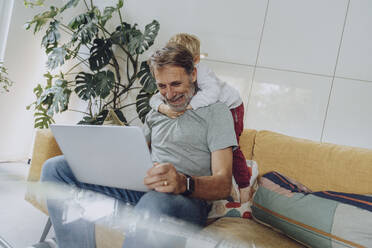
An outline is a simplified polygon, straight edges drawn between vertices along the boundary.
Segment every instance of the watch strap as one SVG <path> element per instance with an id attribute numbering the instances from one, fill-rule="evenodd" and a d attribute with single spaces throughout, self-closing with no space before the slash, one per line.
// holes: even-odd
<path id="1" fill-rule="evenodd" d="M 186 188 L 185 192 L 182 193 L 182 195 L 187 196 L 191 195 L 194 191 L 194 180 L 190 175 L 184 174 L 186 178 Z"/>

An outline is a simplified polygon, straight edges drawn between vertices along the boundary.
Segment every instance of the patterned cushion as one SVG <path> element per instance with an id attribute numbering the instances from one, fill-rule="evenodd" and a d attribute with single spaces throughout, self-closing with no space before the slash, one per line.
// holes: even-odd
<path id="1" fill-rule="evenodd" d="M 313 192 L 301 184 L 276 172 L 271 172 L 264 175 L 258 181 L 259 186 L 253 200 L 252 213 L 254 219 L 281 231 L 290 237 L 302 243 L 311 247 L 372 247 L 372 195 L 365 195 L 349 194 L 329 191 Z"/>
<path id="2" fill-rule="evenodd" d="M 251 211 L 252 197 L 250 201 L 240 204 L 240 197 L 239 188 L 233 176 L 232 180 L 233 183 L 231 196 L 227 200 L 222 200 L 214 201 L 212 207 L 211 211 L 209 213 L 208 218 L 230 217 L 234 217 L 251 218 Z M 258 170 L 257 163 L 252 160 L 247 160 L 247 165 L 251 171 L 250 185 L 253 186 L 258 175 Z"/>

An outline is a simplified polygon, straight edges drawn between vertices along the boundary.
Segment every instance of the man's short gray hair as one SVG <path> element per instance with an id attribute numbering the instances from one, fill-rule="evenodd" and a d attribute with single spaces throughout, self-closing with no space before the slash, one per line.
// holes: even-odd
<path id="1" fill-rule="evenodd" d="M 165 47 L 156 51 L 147 61 L 151 71 L 154 75 L 154 70 L 161 68 L 165 66 L 178 66 L 184 68 L 187 74 L 190 76 L 194 69 L 193 57 L 190 51 L 185 47 L 179 44 L 175 43 L 168 43 Z"/>

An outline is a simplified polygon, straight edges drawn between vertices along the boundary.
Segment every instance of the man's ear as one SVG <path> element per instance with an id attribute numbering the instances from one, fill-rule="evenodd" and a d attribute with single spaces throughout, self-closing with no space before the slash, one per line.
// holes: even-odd
<path id="1" fill-rule="evenodd" d="M 192 82 L 195 83 L 197 79 L 197 69 L 195 66 L 191 75 L 192 77 Z"/>

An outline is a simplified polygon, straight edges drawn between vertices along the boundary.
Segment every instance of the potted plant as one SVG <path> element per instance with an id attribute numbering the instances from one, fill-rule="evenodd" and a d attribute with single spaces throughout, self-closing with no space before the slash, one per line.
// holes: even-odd
<path id="1" fill-rule="evenodd" d="M 13 81 L 8 78 L 8 75 L 6 67 L 3 66 L 3 62 L 0 62 L 0 93 L 9 92 L 9 87 L 11 87 L 13 83 Z"/>
<path id="2" fill-rule="evenodd" d="M 145 26 L 144 31 L 138 29 L 137 24 L 131 25 L 123 20 L 121 13 L 123 6 L 123 0 L 118 0 L 116 6 L 108 6 L 102 11 L 90 1 L 84 0 L 70 0 L 61 7 L 52 6 L 46 11 L 35 16 L 26 25 L 26 29 L 33 29 L 33 34 L 43 31 L 42 45 L 48 57 L 47 64 L 48 72 L 44 75 L 47 83 L 38 85 L 33 89 L 37 100 L 26 107 L 34 110 L 35 128 L 47 128 L 52 123 L 54 114 L 69 110 L 69 101 L 72 94 L 76 94 L 79 98 L 87 103 L 87 111 L 83 111 L 84 117 L 78 124 L 90 124 L 99 125 L 103 123 L 109 111 L 113 111 L 123 123 L 130 124 L 122 110 L 132 105 L 136 105 L 138 116 L 143 122 L 146 115 L 150 109 L 148 102 L 150 97 L 156 92 L 156 85 L 146 61 L 140 61 L 140 56 L 153 45 L 154 41 L 157 36 L 160 26 L 156 20 Z M 84 5 L 84 10 L 66 23 L 63 18 L 66 10 L 77 7 L 79 3 Z M 122 100 L 125 95 L 134 89 L 140 90 L 136 97 L 136 102 L 123 104 Z M 109 29 L 107 24 L 115 14 L 121 22 L 112 30 Z M 42 5 L 44 1 L 38 0 L 34 2 L 25 0 L 25 5 L 33 7 Z M 59 73 L 52 73 L 57 69 L 61 69 Z M 68 60 L 68 66 L 64 66 Z"/>

